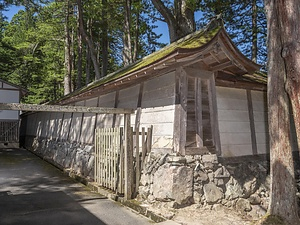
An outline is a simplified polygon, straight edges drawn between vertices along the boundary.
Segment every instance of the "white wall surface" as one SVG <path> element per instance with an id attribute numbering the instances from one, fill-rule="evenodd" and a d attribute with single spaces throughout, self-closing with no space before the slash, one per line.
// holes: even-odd
<path id="1" fill-rule="evenodd" d="M 253 108 L 254 119 L 256 136 L 258 154 L 264 154 L 269 153 L 269 145 L 268 126 L 268 121 L 267 114 L 268 116 L 267 107 L 267 96 L 265 92 L 257 91 L 251 91 Z"/>
<path id="2" fill-rule="evenodd" d="M 220 134 L 221 148 L 222 156 L 226 157 L 230 157 L 248 155 L 252 155 L 251 133 L 246 90 L 242 89 L 238 89 L 223 87 L 216 87 L 217 96 L 218 119 Z"/>
<path id="3" fill-rule="evenodd" d="M 0 102 L 3 103 L 19 103 L 19 90 L 10 90 L 0 89 Z M 19 113 L 18 111 L 14 111 L 0 110 L 0 119 L 3 120 L 18 120 L 19 118 Z M 5 82 L 3 85 L 7 86 L 6 85 Z"/>

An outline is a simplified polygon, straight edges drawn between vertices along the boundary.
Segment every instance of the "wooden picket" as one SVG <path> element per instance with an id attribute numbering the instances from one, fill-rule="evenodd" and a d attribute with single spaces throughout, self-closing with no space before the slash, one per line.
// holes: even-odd
<path id="1" fill-rule="evenodd" d="M 132 127 L 127 134 L 131 134 L 127 139 L 125 136 L 125 132 L 123 128 L 106 128 L 96 129 L 95 136 L 95 166 L 94 164 L 95 171 L 95 181 L 98 185 L 111 190 L 121 195 L 125 193 L 129 189 L 131 193 L 126 195 L 132 196 L 137 192 L 141 174 L 141 170 L 147 153 L 151 151 L 152 127 L 147 129 L 147 133 L 143 127 L 141 132 L 137 131 L 133 132 Z M 133 158 L 132 166 L 129 162 L 127 158 Z M 136 150 L 134 151 L 128 151 L 129 155 L 125 150 L 127 145 L 127 149 Z M 130 187 L 125 187 L 128 183 L 128 179 L 130 179 Z M 129 175 L 128 171 L 133 171 Z"/>

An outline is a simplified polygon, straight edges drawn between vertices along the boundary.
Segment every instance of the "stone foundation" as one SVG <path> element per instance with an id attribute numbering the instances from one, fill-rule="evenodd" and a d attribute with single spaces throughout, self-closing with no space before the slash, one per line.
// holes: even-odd
<path id="1" fill-rule="evenodd" d="M 230 163 L 220 164 L 216 155 L 190 156 L 183 157 L 169 154 L 161 155 L 156 155 L 152 153 L 146 157 L 147 159 L 143 169 L 144 172 L 141 177 L 139 192 L 136 200 L 155 204 L 159 201 L 164 202 L 168 202 L 168 205 L 174 208 L 178 208 L 193 204 L 197 204 L 200 207 L 211 208 L 215 208 L 222 205 L 226 207 L 233 208 L 243 214 L 249 214 L 253 217 L 261 217 L 266 211 L 268 206 L 269 188 L 270 180 L 268 170 L 269 164 L 265 161 Z"/>
<path id="2" fill-rule="evenodd" d="M 26 136 L 25 143 L 25 148 L 31 151 L 62 169 L 69 170 L 69 173 L 78 176 L 82 177 L 88 180 L 88 181 L 92 181 L 94 176 L 94 146 L 75 143 L 63 142 L 46 139 L 39 138 Z"/>

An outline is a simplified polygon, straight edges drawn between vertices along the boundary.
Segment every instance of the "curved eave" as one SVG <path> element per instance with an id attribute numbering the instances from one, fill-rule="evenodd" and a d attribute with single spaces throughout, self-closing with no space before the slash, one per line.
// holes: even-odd
<path id="1" fill-rule="evenodd" d="M 138 62 L 109 75 L 108 76 L 64 97 L 60 102 L 60 104 L 66 104 L 93 97 L 100 93 L 104 93 L 108 91 L 139 82 L 139 80 L 164 74 L 168 72 L 173 71 L 177 68 L 182 67 L 186 67 L 197 64 L 202 69 L 215 72 L 222 71 L 226 73 L 238 76 L 246 74 L 251 74 L 256 71 L 261 67 L 247 58 L 241 53 L 233 43 L 224 28 L 225 27 L 217 25 L 210 29 L 199 31 L 188 36 L 144 58 Z"/>
<path id="2" fill-rule="evenodd" d="M 228 54 L 228 58 L 232 60 L 234 64 L 242 70 L 241 73 L 240 73 L 236 75 L 251 74 L 260 69 L 261 65 L 257 64 L 249 59 L 239 51 L 239 50 L 232 41 L 228 34 L 224 28 L 222 28 L 218 34 L 221 47 L 226 54 Z"/>

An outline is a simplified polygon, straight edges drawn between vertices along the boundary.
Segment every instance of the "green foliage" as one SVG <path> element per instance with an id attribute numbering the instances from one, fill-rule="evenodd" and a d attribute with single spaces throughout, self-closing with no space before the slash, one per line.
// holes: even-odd
<path id="1" fill-rule="evenodd" d="M 19 11 L 10 22 L 1 17 L 0 24 L 1 31 L 0 35 L 1 39 L 0 46 L 0 76 L 13 83 L 20 85 L 29 90 L 29 94 L 23 99 L 23 102 L 30 103 L 39 103 L 58 99 L 63 95 L 64 77 L 66 72 L 65 55 L 65 50 L 66 1 L 49 1 L 33 0 L 29 1 L 21 0 L 7 0 L 5 6 L 0 4 L 0 12 L 9 4 L 21 5 L 25 8 Z M 83 8 L 85 29 L 94 44 L 96 53 L 101 66 L 102 60 L 102 49 L 101 40 L 106 31 L 109 44 L 108 51 L 108 73 L 114 72 L 123 66 L 122 58 L 123 42 L 123 28 L 124 6 L 122 1 L 111 0 L 107 0 L 107 4 L 103 4 L 104 0 L 83 0 Z M 136 59 L 140 59 L 164 45 L 156 41 L 160 36 L 153 32 L 154 27 L 151 20 L 147 15 L 147 7 L 141 0 L 132 2 L 131 28 L 132 46 L 137 43 L 137 52 Z M 77 10 L 76 1 L 70 0 L 69 16 L 70 20 L 67 26 L 71 36 L 71 49 L 70 56 L 72 63 L 72 90 L 76 89 L 78 50 L 78 37 Z M 83 76 L 81 82 L 85 84 L 85 77 L 87 73 L 91 73 L 91 78 L 94 79 L 94 71 L 90 61 L 87 44 L 83 42 L 82 49 L 83 54 L 82 65 Z"/>
<path id="2" fill-rule="evenodd" d="M 266 45 L 266 37 L 267 31 L 266 22 L 266 18 L 264 10 L 264 4 L 263 0 L 238 0 L 240 1 L 232 0 L 205 0 L 200 2 L 200 8 L 203 13 L 203 17 L 198 21 L 198 25 L 202 26 L 208 22 L 211 18 L 221 14 L 222 18 L 224 21 L 226 29 L 229 34 L 242 53 L 251 58 L 252 54 L 251 49 L 253 41 L 253 31 L 257 32 L 258 51 L 257 56 L 259 64 L 265 65 L 266 63 L 267 52 Z M 252 6 L 255 2 L 256 8 L 255 14 L 256 12 L 257 27 L 253 27 L 252 21 L 252 17 L 253 13 Z"/>

